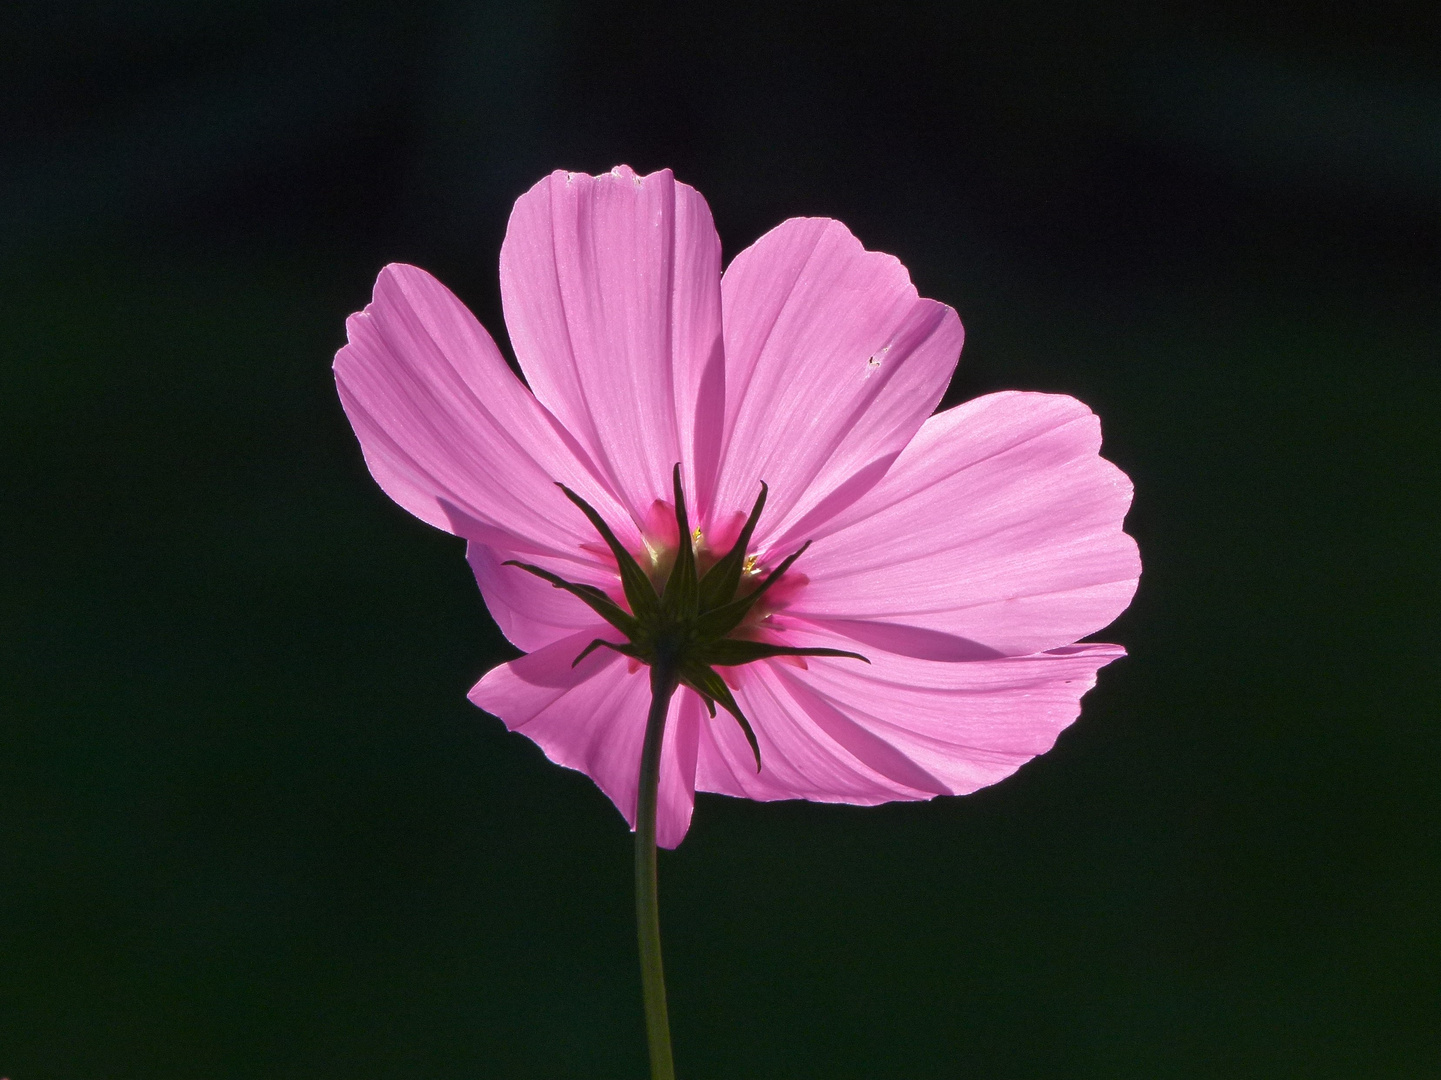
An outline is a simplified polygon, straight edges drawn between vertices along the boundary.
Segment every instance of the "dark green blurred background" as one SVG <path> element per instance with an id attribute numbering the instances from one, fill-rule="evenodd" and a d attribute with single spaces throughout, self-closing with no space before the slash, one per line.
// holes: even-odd
<path id="1" fill-rule="evenodd" d="M 643 1056 L 627 830 L 601 793 L 465 702 L 475 678 L 512 653 L 489 621 L 456 541 L 406 517 L 371 483 L 336 400 L 328 363 L 384 262 L 410 260 L 438 273 L 503 340 L 495 266 L 510 202 L 550 168 L 670 167 L 708 196 L 729 257 L 787 215 L 830 214 L 907 264 L 922 292 L 958 307 L 969 337 L 949 401 L 1008 386 L 1076 394 L 1103 415 L 1108 451 L 1138 487 L 1130 522 L 1147 566 L 1135 605 L 1102 637 L 1128 646 L 1053 752 L 978 796 L 869 810 L 700 798 L 690 839 L 660 867 L 677 1056 L 683 1078 L 1421 1078 L 1441 1076 L 1438 496 L 1441 492 L 1441 9 L 1434 5 L 1015 3 L 787 7 L 648 3 L 63 2 L 5 7 L 0 174 L 0 1074 L 12 1079 L 642 1077 Z"/>

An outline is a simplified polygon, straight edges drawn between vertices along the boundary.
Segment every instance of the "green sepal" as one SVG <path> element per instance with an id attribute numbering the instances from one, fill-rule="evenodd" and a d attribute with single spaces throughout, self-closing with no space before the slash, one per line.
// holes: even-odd
<path id="1" fill-rule="evenodd" d="M 745 562 L 746 551 L 765 504 L 768 492 L 767 485 L 762 481 L 761 489 L 750 514 L 738 538 L 728 553 L 710 568 L 700 582 L 699 609 L 705 611 L 720 607 L 734 598 L 738 589 Z"/>
<path id="2" fill-rule="evenodd" d="M 695 619 L 698 612 L 699 591 L 692 536 L 682 487 L 680 466 L 677 462 L 673 472 L 675 511 L 678 530 L 678 543 L 675 560 L 660 600 L 661 611 L 675 620 L 688 622 Z"/>
<path id="3" fill-rule="evenodd" d="M 737 704 L 729 687 L 718 673 L 708 665 L 690 662 L 681 668 L 681 681 L 703 696 L 714 714 L 713 707 L 709 705 L 710 700 L 717 702 L 736 719 L 742 729 L 755 757 L 757 773 L 761 771 L 761 756 L 757 738 L 749 722 Z"/>
<path id="4" fill-rule="evenodd" d="M 621 654 L 636 659 L 644 659 L 639 650 L 631 644 L 619 644 L 598 638 L 590 642 L 572 662 L 572 668 L 576 667 L 584 658 L 597 649 L 603 647 L 608 648 Z"/>
<path id="5" fill-rule="evenodd" d="M 635 617 L 644 620 L 659 610 L 659 603 L 653 586 L 648 576 L 631 553 L 623 546 L 605 521 L 584 499 L 563 484 L 557 484 L 563 492 L 585 515 L 606 542 L 617 562 L 624 593 Z"/>
<path id="6" fill-rule="evenodd" d="M 739 626 L 756 602 L 790 567 L 812 543 L 808 540 L 801 548 L 788 557 L 773 571 L 766 578 L 754 592 L 733 600 L 700 616 L 696 623 L 697 634 L 703 640 L 712 640 L 721 638 Z"/>
<path id="7" fill-rule="evenodd" d="M 515 566 L 545 580 L 555 587 L 566 591 L 580 599 L 605 620 L 632 640 L 636 637 L 640 625 L 637 619 L 619 606 L 597 587 L 572 583 L 544 569 L 514 560 L 508 560 L 502 565 Z"/>
<path id="8" fill-rule="evenodd" d="M 782 562 L 749 594 L 737 597 L 744 571 L 747 549 L 767 499 L 768 489 L 764 482 L 741 533 L 729 551 L 700 580 L 679 463 L 673 473 L 678 542 L 675 560 L 661 592 L 592 506 L 564 485 L 557 485 L 586 516 L 614 554 L 630 613 L 596 586 L 573 583 L 539 567 L 508 559 L 504 565 L 516 566 L 577 597 L 628 639 L 623 644 L 596 637 L 574 658 L 573 668 L 598 648 L 606 648 L 649 665 L 675 671 L 680 682 L 698 693 L 714 719 L 717 703 L 737 720 L 755 757 L 757 772 L 762 768 L 758 737 L 716 667 L 732 667 L 770 658 L 790 656 L 846 657 L 870 663 L 862 654 L 836 649 L 795 647 L 728 638 L 757 603 L 809 547 L 809 541 Z"/>
<path id="9" fill-rule="evenodd" d="M 700 660 L 712 666 L 737 666 L 763 659 L 782 656 L 808 656 L 853 658 L 869 663 L 869 659 L 860 653 L 828 648 L 789 647 L 767 643 L 736 639 L 721 639 L 700 647 Z"/>

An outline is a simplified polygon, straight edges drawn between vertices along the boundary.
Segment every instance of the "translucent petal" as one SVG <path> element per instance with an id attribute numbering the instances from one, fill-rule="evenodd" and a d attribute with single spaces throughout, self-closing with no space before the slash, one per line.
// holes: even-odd
<path id="1" fill-rule="evenodd" d="M 557 171 L 536 185 L 515 204 L 501 254 L 501 290 L 511 342 L 531 388 L 585 449 L 638 523 L 655 500 L 670 500 L 672 465 L 685 461 L 688 490 L 696 491 L 695 460 L 707 476 L 713 473 L 722 413 L 719 265 L 720 247 L 708 208 L 699 194 L 664 170 L 642 178 L 624 166 L 599 177 Z"/>
<path id="2" fill-rule="evenodd" d="M 935 655 L 943 634 L 978 651 L 1020 656 L 1068 644 L 1107 625 L 1129 604 L 1141 570 L 1136 544 L 1121 530 L 1133 489 L 1125 474 L 1100 456 L 1100 421 L 1082 403 L 1061 395 L 1007 392 L 976 399 L 931 418 L 881 482 L 821 530 L 801 567 L 811 580 L 786 615 L 826 623 L 862 642 L 890 637 L 889 647 L 909 652 L 903 641 L 910 635 L 922 656 Z"/>
<path id="3" fill-rule="evenodd" d="M 627 659 L 607 650 L 597 650 L 573 668 L 571 663 L 593 638 L 609 636 L 603 623 L 591 627 L 489 671 L 471 691 L 469 699 L 539 745 L 551 761 L 588 774 L 634 827 L 641 749 L 650 698 L 649 669 L 629 670 Z M 686 834 L 693 806 L 697 723 L 702 707 L 696 694 L 682 688 L 671 701 L 662 753 L 657 832 L 660 845 L 674 848 Z"/>
<path id="4" fill-rule="evenodd" d="M 919 298 L 904 267 L 893 256 L 865 250 L 842 224 L 828 219 L 791 219 L 765 235 L 732 262 L 723 279 L 726 379 L 726 436 L 715 505 L 723 513 L 749 507 L 761 480 L 770 484 L 770 499 L 756 538 L 761 547 L 804 519 L 813 525 L 859 495 L 907 443 L 940 400 L 959 356 L 963 334 L 956 312 L 942 304 Z"/>
<path id="5" fill-rule="evenodd" d="M 1029 656 L 946 664 L 872 651 L 869 666 L 841 659 L 810 659 L 805 669 L 764 663 L 750 667 L 740 696 L 754 719 L 765 765 L 759 778 L 745 771 L 744 746 L 713 722 L 703 730 L 697 782 L 699 789 L 758 799 L 803 798 L 814 801 L 871 804 L 885 801 L 967 793 L 1007 777 L 1025 762 L 1051 748 L 1058 734 L 1078 716 L 1081 696 L 1094 686 L 1097 669 L 1125 654 L 1118 645 L 1081 644 Z"/>
<path id="6" fill-rule="evenodd" d="M 337 353 L 334 368 L 340 396 L 374 478 L 397 503 L 434 526 L 519 553 L 549 553 L 569 560 L 590 536 L 589 525 L 553 484 L 560 479 L 619 517 L 619 507 L 599 483 L 575 445 L 507 367 L 488 334 L 454 295 L 427 273 L 414 267 L 392 264 L 379 274 L 371 304 L 347 322 L 349 343 Z"/>

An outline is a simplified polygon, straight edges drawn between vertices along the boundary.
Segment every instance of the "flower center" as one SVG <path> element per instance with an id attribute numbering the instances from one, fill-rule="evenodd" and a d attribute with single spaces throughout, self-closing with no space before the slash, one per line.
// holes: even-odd
<path id="1" fill-rule="evenodd" d="M 591 506 L 562 484 L 563 493 L 584 513 L 613 553 L 629 612 L 596 587 L 575 584 L 541 568 L 513 561 L 506 562 L 536 575 L 580 599 L 627 639 L 623 643 L 597 638 L 576 657 L 575 665 L 597 648 L 608 648 L 658 669 L 669 669 L 678 681 L 699 694 L 713 717 L 717 702 L 738 720 L 760 766 L 759 744 L 717 667 L 732 667 L 777 657 L 842 656 L 866 660 L 861 654 L 825 648 L 797 648 L 756 638 L 806 581 L 802 574 L 786 575 L 810 542 L 769 569 L 748 547 L 766 500 L 765 483 L 737 537 L 723 554 L 712 550 L 701 530 L 690 528 L 678 464 L 673 472 L 675 528 L 668 543 L 646 539 L 645 567 L 619 541 L 609 526 Z"/>
<path id="2" fill-rule="evenodd" d="M 661 593 L 674 570 L 678 552 L 678 544 L 673 528 L 657 537 L 648 530 L 642 536 L 643 549 L 637 560 L 657 593 Z M 750 625 L 787 606 L 798 591 L 810 579 L 791 569 L 756 601 L 745 622 Z M 715 566 L 730 554 L 736 540 L 736 527 L 718 531 L 724 540 L 728 531 L 731 542 L 726 550 L 720 550 L 712 541 L 712 537 L 698 527 L 690 530 L 691 548 L 698 578 L 703 580 Z M 763 558 L 762 552 L 751 550 L 742 556 L 735 597 L 746 597 L 757 590 L 776 561 Z M 652 519 L 661 514 L 673 522 L 675 512 L 671 503 L 657 502 L 652 514 Z M 738 513 L 733 516 L 739 521 L 745 519 Z"/>

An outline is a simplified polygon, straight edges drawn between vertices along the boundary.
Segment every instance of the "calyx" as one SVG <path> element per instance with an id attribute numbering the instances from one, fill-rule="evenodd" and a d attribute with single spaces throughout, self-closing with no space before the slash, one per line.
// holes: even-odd
<path id="1" fill-rule="evenodd" d="M 768 489 L 764 483 L 746 522 L 732 548 L 702 575 L 698 573 L 678 463 L 673 474 L 678 545 L 674 563 L 660 593 L 632 554 L 620 542 L 601 516 L 581 497 L 562 484 L 560 489 L 584 513 L 615 555 L 629 612 L 595 586 L 573 583 L 539 567 L 509 559 L 505 564 L 516 566 L 579 598 L 627 639 L 623 644 L 596 638 L 576 658 L 573 665 L 598 648 L 608 648 L 648 665 L 671 666 L 681 683 L 699 694 L 713 718 L 717 702 L 738 721 L 761 769 L 760 752 L 756 735 L 716 667 L 732 667 L 774 657 L 793 656 L 849 657 L 870 663 L 862 654 L 827 648 L 798 648 L 732 637 L 755 605 L 805 551 L 810 541 L 786 558 L 750 592 L 739 594 L 746 567 L 746 550 L 765 504 Z"/>

